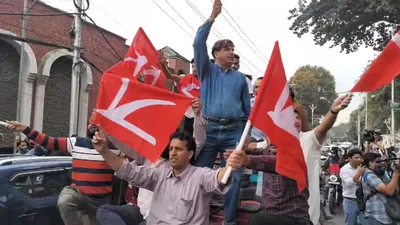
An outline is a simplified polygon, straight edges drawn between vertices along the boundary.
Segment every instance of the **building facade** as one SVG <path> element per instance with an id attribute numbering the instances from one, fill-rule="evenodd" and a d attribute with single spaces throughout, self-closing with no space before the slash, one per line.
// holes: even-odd
<path id="1" fill-rule="evenodd" d="M 20 36 L 22 24 L 21 14 L 23 10 L 23 1 L 1 0 L 2 12 L 14 13 L 17 15 L 0 15 L 0 72 L 1 76 L 0 85 L 0 121 L 9 120 L 16 120 L 19 111 L 19 121 L 51 136 L 69 136 L 72 62 L 73 35 L 72 35 L 73 16 L 50 6 L 38 0 L 29 0 L 30 14 L 49 14 L 60 13 L 65 15 L 49 16 L 27 16 L 26 38 L 31 41 L 24 42 L 24 50 L 21 55 L 21 48 L 22 42 L 11 37 Z M 85 21 L 82 24 L 82 55 L 85 60 L 81 60 L 81 71 L 79 87 L 79 117 L 77 122 L 78 128 L 77 135 L 86 136 L 87 126 L 91 111 L 95 107 L 99 84 L 103 72 L 120 61 L 120 56 L 124 57 L 129 47 L 125 44 L 127 39 L 101 28 L 97 29 L 93 24 Z M 162 49 L 170 60 L 170 64 L 175 71 L 182 70 L 190 72 L 190 62 L 171 48 L 167 46 Z M 0 143 L 0 147 L 8 147 L 15 141 L 15 134 L 0 126 L 0 131 L 3 135 L 3 139 Z M 118 55 L 112 50 L 102 36 L 101 32 L 118 53 Z M 50 47 L 34 41 L 39 41 L 57 45 L 59 47 Z M 20 57 L 24 57 L 24 65 L 20 72 Z M 171 90 L 176 91 L 173 84 L 168 84 Z M 21 74 L 21 87 L 19 90 L 19 80 Z"/>
<path id="2" fill-rule="evenodd" d="M 36 40 L 67 47 L 65 48 L 50 47 L 42 44 L 25 43 L 25 51 L 20 55 L 22 43 L 9 37 L 14 35 L 21 36 L 22 19 L 20 15 L 0 15 L 0 72 L 1 76 L 0 85 L 1 90 L 0 101 L 0 120 L 15 120 L 17 116 L 18 102 L 22 103 L 19 108 L 20 120 L 23 124 L 29 125 L 35 129 L 56 136 L 69 136 L 70 101 L 72 65 L 72 51 L 66 49 L 73 47 L 73 39 L 70 34 L 72 29 L 73 19 L 72 15 L 46 16 L 27 16 L 26 38 Z M 103 29 L 98 29 L 88 22 L 82 22 L 82 54 L 87 61 L 82 60 L 79 93 L 79 104 L 78 135 L 86 135 L 89 112 L 95 107 L 99 83 L 102 73 L 120 60 L 107 44 L 100 34 L 102 32 L 120 55 L 124 56 L 127 50 L 126 39 Z M 38 1 L 29 0 L 28 4 L 31 8 L 29 13 L 34 14 L 65 13 L 64 12 Z M 0 0 L 0 4 L 3 12 L 21 14 L 23 10 L 23 1 Z M 9 146 L 14 140 L 14 134 L 1 127 L 0 132 L 4 137 L 0 147 Z M 21 55 L 26 60 L 21 74 L 21 88 L 19 92 L 20 59 Z"/>

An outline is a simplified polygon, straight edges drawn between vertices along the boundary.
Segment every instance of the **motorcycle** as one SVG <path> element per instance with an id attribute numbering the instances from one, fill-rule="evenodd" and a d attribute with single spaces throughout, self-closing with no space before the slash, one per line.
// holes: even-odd
<path id="1" fill-rule="evenodd" d="M 339 174 L 340 174 L 339 159 L 338 153 L 339 149 L 340 148 L 333 147 L 331 151 L 332 151 L 332 153 L 328 158 L 326 164 L 329 164 L 328 168 L 329 168 L 328 187 L 329 185 L 328 194 L 328 207 L 331 214 L 334 215 L 336 214 L 335 208 L 336 204 L 340 204 L 343 202 L 342 189 L 341 180 Z"/>

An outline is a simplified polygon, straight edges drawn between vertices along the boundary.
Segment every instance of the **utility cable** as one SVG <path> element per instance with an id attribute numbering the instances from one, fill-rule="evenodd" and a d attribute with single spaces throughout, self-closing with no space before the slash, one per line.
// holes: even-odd
<path id="1" fill-rule="evenodd" d="M 193 39 L 194 39 L 194 36 L 192 35 L 183 28 L 178 22 L 163 9 L 155 0 L 152 0 L 154 4 L 170 18 L 175 24 L 179 26 L 182 31 L 183 31 L 189 36 Z"/>
<path id="2" fill-rule="evenodd" d="M 262 59 L 264 58 L 260 57 L 259 53 L 256 52 L 253 48 L 242 35 L 233 25 L 224 14 L 225 13 L 221 13 L 222 16 L 234 30 L 239 36 L 246 44 L 255 54 L 262 62 L 267 63 L 264 61 L 268 58 Z M 213 0 L 209 0 L 211 1 L 212 4 L 213 2 Z M 225 9 L 224 10 L 227 12 Z"/>
<path id="3" fill-rule="evenodd" d="M 88 0 L 86 0 L 86 8 L 84 8 L 82 9 L 76 2 L 76 0 L 73 0 L 74 5 L 76 9 L 80 12 L 84 12 L 87 11 L 90 7 L 90 1 Z"/>
<path id="4" fill-rule="evenodd" d="M 95 27 L 99 32 L 108 45 L 109 45 L 116 55 L 121 61 L 125 61 L 124 60 L 121 56 L 115 49 L 109 41 L 105 36 L 100 28 L 93 19 L 84 12 L 83 15 L 87 17 L 93 24 Z"/>
<path id="5" fill-rule="evenodd" d="M 1 33 L 0 31 L 0 38 L 19 41 L 28 43 L 51 47 L 65 49 L 71 52 L 74 50 L 70 47 L 65 46 L 53 43 L 43 41 L 35 39 L 28 38 L 24 38 L 9 34 Z M 99 69 L 99 68 L 86 58 L 87 57 L 82 56 L 82 60 L 83 58 L 87 63 L 100 72 L 103 73 L 103 71 Z"/>
<path id="6" fill-rule="evenodd" d="M 241 27 L 231 15 L 225 7 L 223 7 L 223 9 L 226 15 L 228 15 L 228 16 L 234 23 L 244 35 L 259 52 L 265 59 L 269 61 L 268 57 L 266 57 L 263 53 L 258 47 L 246 33 L 246 31 L 245 33 Z M 213 2 L 213 0 L 210 1 Z"/>
<path id="7" fill-rule="evenodd" d="M 4 15 L 19 16 L 44 16 L 42 17 L 47 16 L 58 16 L 71 15 L 75 15 L 78 13 L 55 13 L 39 14 L 30 14 L 18 13 L 4 12 L 0 12 L 0 15 Z"/>
<path id="8" fill-rule="evenodd" d="M 190 0 L 185 0 L 186 2 L 192 9 L 200 18 L 201 19 L 205 21 L 206 19 L 204 16 Z M 235 49 L 238 54 L 239 55 L 240 55 L 242 59 L 248 63 L 261 73 L 264 74 L 264 71 L 263 71 L 256 66 L 250 61 L 242 54 L 241 53 L 238 49 Z M 216 28 L 214 33 L 212 28 L 211 32 L 213 32 L 217 37 L 217 38 L 221 39 L 225 39 L 218 31 Z M 245 67 L 249 69 L 252 74 L 253 72 L 254 76 L 256 73 L 255 73 L 244 63 L 242 63 Z"/>

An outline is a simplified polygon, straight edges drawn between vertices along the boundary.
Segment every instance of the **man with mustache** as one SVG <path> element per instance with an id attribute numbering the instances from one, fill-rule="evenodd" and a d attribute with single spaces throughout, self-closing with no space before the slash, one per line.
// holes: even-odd
<path id="1" fill-rule="evenodd" d="M 398 167 L 392 166 L 393 172 L 391 179 L 385 176 L 385 162 L 382 157 L 379 153 L 365 153 L 363 165 L 367 168 L 363 174 L 361 178 L 361 183 L 365 201 L 364 224 L 369 225 L 379 225 L 388 224 L 393 225 L 398 224 L 390 217 L 385 209 L 385 203 L 387 203 L 387 198 L 396 198 L 397 188 L 399 183 L 399 179 L 400 173 Z"/>
<path id="2" fill-rule="evenodd" d="M 153 192 L 140 187 L 137 199 L 137 206 L 133 204 L 129 204 L 120 206 L 114 205 L 102 205 L 97 212 L 97 218 L 101 225 L 143 225 L 147 225 L 146 220 L 150 214 L 150 208 L 153 197 Z M 138 165 L 142 165 L 146 167 L 160 169 L 169 167 L 169 144 L 166 148 L 156 163 L 152 163 L 127 145 L 111 136 L 108 135 L 109 140 L 120 150 L 124 152 L 135 161 Z M 201 119 L 200 111 L 202 107 L 202 105 L 199 99 L 194 99 L 192 102 L 192 106 L 194 113 L 194 132 L 193 136 L 196 141 L 196 152 L 201 150 L 205 140 L 205 131 Z M 193 164 L 195 156 L 191 158 L 190 164 Z"/>
<path id="3" fill-rule="evenodd" d="M 179 132 L 170 136 L 169 151 L 169 162 L 167 167 L 150 168 L 142 166 L 138 166 L 136 162 L 129 162 L 114 155 L 107 147 L 107 135 L 99 125 L 99 129 L 92 141 L 96 149 L 104 158 L 113 170 L 117 172 L 117 176 L 127 181 L 136 187 L 144 188 L 153 192 L 153 198 L 151 203 L 147 220 L 147 224 L 156 225 L 174 225 L 178 224 L 197 225 L 208 225 L 210 213 L 210 202 L 213 193 L 218 194 L 225 194 L 230 186 L 230 180 L 226 185 L 221 182 L 225 174 L 229 165 L 234 170 L 243 167 L 243 160 L 247 155 L 243 152 L 235 152 L 229 157 L 225 168 L 217 170 L 195 167 L 190 164 L 191 159 L 194 157 L 197 146 L 193 137 L 186 132 Z"/>
<path id="4" fill-rule="evenodd" d="M 212 55 L 216 62 L 211 64 L 207 49 L 207 41 L 212 25 L 217 17 L 221 13 L 222 7 L 221 0 L 215 0 L 210 18 L 204 24 L 199 27 L 193 44 L 194 50 L 194 60 L 198 76 L 201 82 L 200 89 L 200 97 L 204 105 L 202 115 L 206 125 L 206 141 L 203 149 L 196 161 L 196 166 L 212 167 L 219 152 L 221 156 L 226 150 L 234 148 L 239 141 L 251 111 L 249 90 L 244 74 L 231 68 L 234 63 L 234 45 L 232 41 L 227 39 L 220 40 L 215 43 L 212 48 Z M 236 212 L 240 186 L 240 181 L 243 169 L 240 169 L 233 173 L 233 184 L 231 189 L 225 196 L 225 225 L 231 225 L 236 224 Z M 226 160 L 221 157 L 222 166 L 225 166 Z"/>
<path id="5" fill-rule="evenodd" d="M 89 124 L 87 132 L 87 137 L 79 137 L 79 136 L 67 138 L 59 137 L 50 137 L 43 133 L 34 130 L 27 126 L 15 121 L 7 121 L 8 125 L 7 128 L 13 131 L 23 132 L 27 137 L 50 151 L 70 152 L 73 158 L 72 163 L 72 184 L 64 188 L 60 194 L 57 205 L 65 225 L 84 225 L 81 215 L 83 210 L 87 213 L 91 225 L 99 224 L 96 218 L 97 209 L 102 205 L 110 202 L 110 197 L 112 193 L 112 181 L 114 177 L 114 172 L 99 153 L 93 148 L 92 139 L 98 129 L 95 125 Z M 121 152 L 116 149 L 110 142 L 109 147 L 114 155 L 121 156 Z"/>

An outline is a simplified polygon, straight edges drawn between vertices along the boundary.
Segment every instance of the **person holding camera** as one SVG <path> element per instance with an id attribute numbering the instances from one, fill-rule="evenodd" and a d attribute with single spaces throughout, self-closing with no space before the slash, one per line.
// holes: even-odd
<path id="1" fill-rule="evenodd" d="M 399 166 L 392 166 L 393 173 L 390 180 L 385 174 L 386 165 L 385 160 L 384 161 L 379 153 L 367 153 L 364 157 L 364 161 L 363 165 L 366 167 L 366 171 L 362 174 L 362 191 L 364 196 L 365 208 L 365 215 L 364 225 L 377 225 L 386 224 L 395 225 L 397 221 L 395 214 L 399 214 L 399 212 L 393 214 L 393 205 L 387 203 L 392 203 L 394 198 L 397 203 L 396 197 L 397 188 L 399 181 Z"/>
<path id="2" fill-rule="evenodd" d="M 383 156 L 387 157 L 387 153 L 384 148 L 382 142 L 383 139 L 380 133 L 375 131 L 370 130 L 366 130 L 364 134 L 364 139 L 366 140 L 366 144 L 365 153 L 377 153 Z"/>

